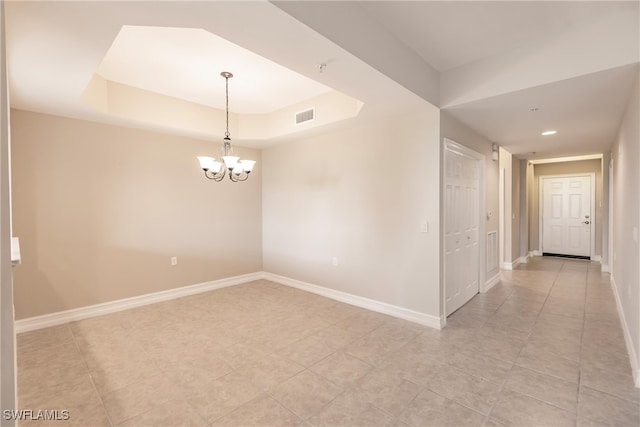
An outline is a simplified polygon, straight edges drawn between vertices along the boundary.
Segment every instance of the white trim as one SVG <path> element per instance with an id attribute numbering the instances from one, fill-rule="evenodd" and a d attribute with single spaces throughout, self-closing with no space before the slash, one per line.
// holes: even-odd
<path id="1" fill-rule="evenodd" d="M 331 299 L 392 316 L 441 330 L 445 323 L 445 318 L 434 316 L 389 304 L 359 296 L 336 290 L 301 281 L 287 277 L 265 272 L 264 279 L 323 296 Z"/>
<path id="2" fill-rule="evenodd" d="M 504 262 L 502 266 L 502 269 L 507 270 L 514 270 L 518 265 L 522 263 L 522 257 L 521 257 L 519 258 L 518 258 L 512 262 Z"/>
<path id="3" fill-rule="evenodd" d="M 444 316 L 438 317 L 358 296 L 266 272 L 256 272 L 168 290 L 108 302 L 24 319 L 17 320 L 15 324 L 16 334 L 107 314 L 200 293 L 241 284 L 256 280 L 265 279 L 326 297 L 356 306 L 400 318 L 437 329 L 441 329 L 446 323 Z"/>
<path id="4" fill-rule="evenodd" d="M 261 271 L 207 282 L 123 299 L 42 315 L 15 321 L 15 333 L 25 332 L 57 325 L 120 311 L 200 293 L 261 279 L 265 276 Z"/>
<path id="5" fill-rule="evenodd" d="M 534 250 L 530 252 L 530 257 L 536 257 L 542 256 L 542 252 L 539 250 Z"/>
<path id="6" fill-rule="evenodd" d="M 602 261 L 602 257 L 600 255 L 596 255 L 591 257 L 591 260 L 596 262 L 600 262 Z"/>
<path id="7" fill-rule="evenodd" d="M 577 161 L 597 159 L 602 159 L 603 156 L 600 152 L 599 154 L 585 155 L 565 157 L 544 159 L 536 159 L 528 160 L 532 164 L 539 164 L 552 163 L 573 161 Z"/>
<path id="8" fill-rule="evenodd" d="M 613 251 L 614 236 L 613 227 L 614 210 L 613 206 L 614 190 L 614 163 L 612 158 L 610 156 L 609 161 L 608 169 L 609 177 L 609 189 L 607 202 L 608 204 L 608 244 L 607 271 L 613 273 L 614 262 Z M 611 156 L 613 155 L 611 152 Z"/>
<path id="9" fill-rule="evenodd" d="M 483 293 L 487 292 L 497 284 L 501 282 L 501 277 L 500 272 L 496 273 L 493 277 L 486 281 L 483 288 L 481 292 Z"/>
<path id="10" fill-rule="evenodd" d="M 542 175 L 539 176 L 538 185 L 538 211 L 539 209 L 538 218 L 539 222 L 538 227 L 540 253 L 543 254 L 543 208 L 544 204 L 543 187 L 544 187 L 543 180 L 546 179 L 560 178 L 579 177 L 589 176 L 590 180 L 591 201 L 590 206 L 590 241 L 589 256 L 592 257 L 595 250 L 595 226 L 596 216 L 595 212 L 596 198 L 596 192 L 595 188 L 596 184 L 595 179 L 595 172 L 586 172 L 588 173 L 566 174 Z"/>
<path id="11" fill-rule="evenodd" d="M 505 213 L 506 176 L 506 172 L 505 168 L 499 168 L 499 175 L 498 200 L 499 204 L 498 207 L 499 211 L 498 226 L 499 234 L 500 238 L 498 244 L 499 249 L 498 260 L 498 264 L 502 266 L 504 265 L 505 253 L 505 244 L 506 240 L 505 231 L 505 218 L 504 211 Z"/>
<path id="12" fill-rule="evenodd" d="M 611 273 L 611 270 L 609 265 L 603 264 L 601 266 L 601 272 Z"/>
<path id="13" fill-rule="evenodd" d="M 634 379 L 635 387 L 640 388 L 640 368 L 638 365 L 638 360 L 628 326 L 624 313 L 621 301 L 613 275 L 611 275 L 611 285 L 615 299 L 620 320 L 623 329 L 625 341 Z"/>
<path id="14" fill-rule="evenodd" d="M 530 255 L 526 255 L 518 258 L 512 262 L 504 262 L 502 266 L 502 269 L 507 270 L 513 270 L 519 265 L 528 263 L 528 258 L 529 260 Z"/>

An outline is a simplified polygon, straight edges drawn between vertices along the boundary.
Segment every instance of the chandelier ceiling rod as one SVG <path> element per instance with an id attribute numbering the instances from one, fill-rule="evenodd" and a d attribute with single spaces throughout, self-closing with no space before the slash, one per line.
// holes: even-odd
<path id="1" fill-rule="evenodd" d="M 233 77 L 232 73 L 224 71 L 219 74 L 225 78 L 226 110 L 226 129 L 223 140 L 222 155 L 222 161 L 216 161 L 213 157 L 205 156 L 199 156 L 198 159 L 203 170 L 206 178 L 219 182 L 227 175 L 232 182 L 246 181 L 256 162 L 252 160 L 242 160 L 237 156 L 235 156 L 231 145 L 231 141 L 229 129 L 229 95 L 228 86 L 229 78 Z"/>
<path id="2" fill-rule="evenodd" d="M 226 100 L 226 123 L 225 140 L 230 140 L 229 123 L 229 107 L 228 80 L 233 77 L 233 74 L 229 72 L 222 72 L 221 75 L 225 78 Z"/>

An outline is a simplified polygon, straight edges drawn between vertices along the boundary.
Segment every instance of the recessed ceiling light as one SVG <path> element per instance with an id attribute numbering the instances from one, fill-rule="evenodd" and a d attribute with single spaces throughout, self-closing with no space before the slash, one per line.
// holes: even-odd
<path id="1" fill-rule="evenodd" d="M 542 132 L 542 135 L 545 136 L 553 135 L 557 133 L 557 131 L 555 130 L 550 130 Z"/>

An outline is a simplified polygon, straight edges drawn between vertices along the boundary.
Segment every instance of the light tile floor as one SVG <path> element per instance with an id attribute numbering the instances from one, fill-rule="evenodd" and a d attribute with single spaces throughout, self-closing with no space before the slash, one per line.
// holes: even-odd
<path id="1" fill-rule="evenodd" d="M 71 419 L 52 423 L 28 422 L 20 425 L 181 426 L 325 425 L 338 426 L 417 426 L 588 425 L 639 426 L 640 393 L 633 385 L 630 366 L 608 276 L 599 272 L 599 264 L 571 260 L 536 258 L 523 268 L 502 273 L 502 282 L 485 294 L 480 294 L 449 318 L 447 328 L 438 331 L 266 281 L 260 281 L 18 335 L 18 385 L 20 406 L 24 409 L 68 409 Z"/>

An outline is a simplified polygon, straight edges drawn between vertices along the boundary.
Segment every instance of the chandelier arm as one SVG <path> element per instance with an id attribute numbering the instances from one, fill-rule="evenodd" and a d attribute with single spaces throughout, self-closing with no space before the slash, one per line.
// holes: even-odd
<path id="1" fill-rule="evenodd" d="M 244 172 L 240 174 L 231 174 L 230 177 L 233 182 L 239 182 L 246 181 L 248 178 L 248 174 L 245 172 Z"/>
<path id="2" fill-rule="evenodd" d="M 219 182 L 223 179 L 225 175 L 223 171 L 223 173 L 214 173 L 208 170 L 206 171 L 205 172 L 205 177 L 211 180 L 213 180 L 217 182 Z"/>

